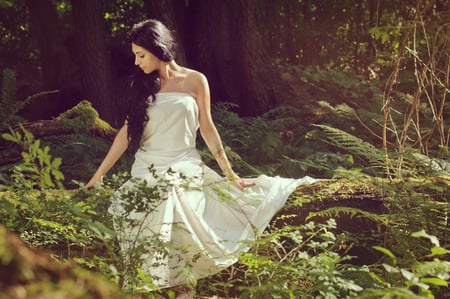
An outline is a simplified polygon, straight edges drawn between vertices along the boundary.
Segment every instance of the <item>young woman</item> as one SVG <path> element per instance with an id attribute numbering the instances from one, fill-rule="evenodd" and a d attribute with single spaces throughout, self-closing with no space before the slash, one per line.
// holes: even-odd
<path id="1" fill-rule="evenodd" d="M 213 274 L 235 263 L 240 252 L 248 250 L 248 240 L 252 240 L 257 232 L 264 230 L 273 216 L 284 204 L 289 195 L 298 185 L 316 182 L 312 178 L 290 179 L 262 175 L 253 179 L 242 179 L 234 172 L 223 148 L 222 142 L 211 116 L 209 87 L 206 77 L 200 72 L 180 66 L 175 61 L 175 43 L 171 33 L 162 23 L 156 20 L 146 20 L 133 26 L 130 32 L 131 50 L 135 56 L 135 64 L 142 71 L 131 81 L 129 95 L 129 110 L 126 121 L 118 133 L 110 149 L 100 166 L 86 186 L 90 188 L 98 184 L 127 148 L 131 147 L 136 151 L 131 173 L 133 178 L 117 191 L 110 212 L 114 215 L 118 215 L 126 210 L 124 200 L 143 180 L 148 187 L 156 187 L 164 183 L 167 188 L 161 193 L 162 200 L 147 212 L 127 210 L 126 216 L 133 219 L 133 224 L 121 228 L 118 235 L 122 250 L 130 249 L 131 243 L 150 237 L 155 238 L 166 246 L 162 253 L 149 244 L 147 254 L 143 255 L 141 269 L 153 278 L 154 284 L 161 288 L 184 284 L 190 281 Z M 223 172 L 224 176 L 218 174 L 204 164 L 196 149 L 196 138 L 198 130 Z"/>

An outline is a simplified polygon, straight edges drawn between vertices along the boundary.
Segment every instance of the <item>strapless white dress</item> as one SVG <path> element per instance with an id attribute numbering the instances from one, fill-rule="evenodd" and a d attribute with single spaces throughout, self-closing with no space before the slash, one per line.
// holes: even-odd
<path id="1" fill-rule="evenodd" d="M 151 276 L 155 285 L 162 288 L 188 283 L 193 280 L 214 274 L 235 263 L 240 253 L 249 249 L 257 233 L 262 232 L 275 214 L 285 203 L 288 197 L 298 185 L 314 183 L 315 179 L 308 177 L 297 179 L 263 176 L 247 180 L 257 183 L 241 192 L 227 180 L 205 165 L 196 149 L 197 132 L 199 127 L 198 108 L 195 98 L 185 93 L 171 92 L 157 93 L 155 103 L 149 107 L 149 121 L 144 130 L 142 147 L 135 155 L 135 160 L 131 171 L 132 179 L 124 184 L 116 193 L 110 211 L 117 220 L 122 214 L 135 222 L 131 225 L 115 222 L 122 253 L 128 252 L 141 243 L 148 252 L 139 256 L 143 262 L 140 266 L 143 273 Z M 138 184 L 137 180 L 143 180 L 148 187 L 164 186 L 163 191 L 158 191 L 162 199 L 145 211 L 125 211 L 123 199 L 130 195 Z M 135 257 L 128 255 L 128 260 Z"/>

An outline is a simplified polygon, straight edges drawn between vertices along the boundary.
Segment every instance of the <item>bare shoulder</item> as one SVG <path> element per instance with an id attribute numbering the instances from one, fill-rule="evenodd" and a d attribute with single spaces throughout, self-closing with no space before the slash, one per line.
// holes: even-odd
<path id="1" fill-rule="evenodd" d="M 199 96 L 203 95 L 205 91 L 209 89 L 208 84 L 208 82 L 206 76 L 202 73 L 198 71 L 190 69 L 185 68 L 186 75 L 185 79 L 185 83 L 187 88 L 192 91 L 192 92 L 196 97 Z"/>
<path id="2" fill-rule="evenodd" d="M 184 68 L 184 70 L 186 77 L 187 80 L 206 80 L 206 76 L 202 73 L 196 70 L 187 68 Z"/>

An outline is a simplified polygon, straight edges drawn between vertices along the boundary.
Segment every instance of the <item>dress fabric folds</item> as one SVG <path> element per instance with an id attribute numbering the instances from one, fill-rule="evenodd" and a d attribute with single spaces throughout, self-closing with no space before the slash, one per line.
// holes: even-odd
<path id="1" fill-rule="evenodd" d="M 152 277 L 153 283 L 160 288 L 175 286 L 217 273 L 236 262 L 240 253 L 249 249 L 250 243 L 258 232 L 262 232 L 298 185 L 314 183 L 315 179 L 308 177 L 297 179 L 263 176 L 247 180 L 255 182 L 255 186 L 247 188 L 243 193 L 235 187 L 227 180 L 205 165 L 196 149 L 196 138 L 199 127 L 197 99 L 187 94 L 176 92 L 161 92 L 156 95 L 156 101 L 148 108 L 149 120 L 144 129 L 142 146 L 135 155 L 135 161 L 131 170 L 132 179 L 126 182 L 114 195 L 110 211 L 113 216 L 122 253 L 127 253 L 129 259 L 136 258 L 129 254 L 134 251 L 139 253 L 140 267 L 143 272 Z"/>

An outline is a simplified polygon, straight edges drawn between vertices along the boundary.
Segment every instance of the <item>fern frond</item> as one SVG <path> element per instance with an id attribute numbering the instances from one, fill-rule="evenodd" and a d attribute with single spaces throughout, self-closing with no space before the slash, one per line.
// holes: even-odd
<path id="1" fill-rule="evenodd" d="M 325 139 L 323 141 L 334 146 L 343 150 L 355 156 L 358 156 L 372 165 L 383 165 L 383 152 L 371 144 L 365 141 L 360 138 L 353 135 L 342 130 L 325 125 L 318 124 L 313 126 L 320 128 L 325 135 Z"/>
<path id="2" fill-rule="evenodd" d="M 346 207 L 333 207 L 316 212 L 310 212 L 306 219 L 306 220 L 310 220 L 312 218 L 317 217 L 334 218 L 339 217 L 340 214 L 348 215 L 349 218 L 357 217 L 361 217 L 365 218 L 374 222 L 383 223 L 385 222 L 385 216 L 361 210 L 356 208 Z"/>

